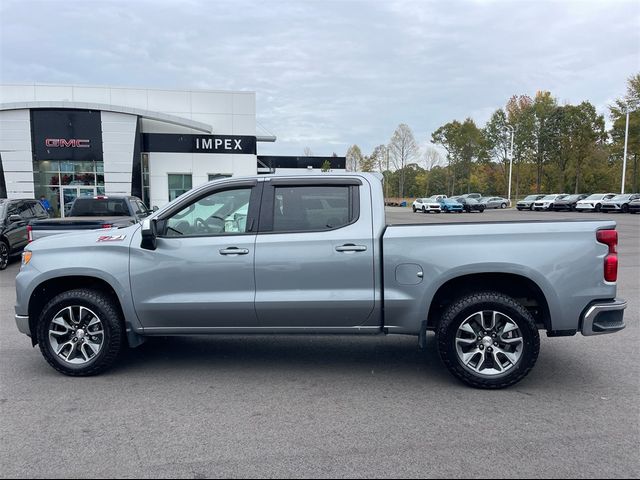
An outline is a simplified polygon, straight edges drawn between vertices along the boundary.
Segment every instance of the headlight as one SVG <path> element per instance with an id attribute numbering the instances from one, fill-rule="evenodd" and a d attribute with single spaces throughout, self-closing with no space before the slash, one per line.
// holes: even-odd
<path id="1" fill-rule="evenodd" d="M 29 264 L 32 258 L 32 252 L 28 250 L 24 250 L 22 254 L 22 264 L 23 266 Z"/>

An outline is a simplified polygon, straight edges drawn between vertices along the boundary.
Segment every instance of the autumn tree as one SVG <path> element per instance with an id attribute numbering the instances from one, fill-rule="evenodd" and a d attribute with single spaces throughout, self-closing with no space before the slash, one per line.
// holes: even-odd
<path id="1" fill-rule="evenodd" d="M 389 157 L 396 171 L 401 172 L 398 176 L 398 189 L 399 197 L 404 198 L 404 192 L 405 178 L 406 176 L 405 167 L 415 159 L 419 152 L 419 149 L 412 131 L 408 125 L 404 124 L 400 124 L 395 131 L 389 143 Z"/>
<path id="2" fill-rule="evenodd" d="M 357 172 L 363 159 L 363 155 L 360 148 L 355 144 L 348 148 L 346 155 L 346 170 L 352 172 Z"/>

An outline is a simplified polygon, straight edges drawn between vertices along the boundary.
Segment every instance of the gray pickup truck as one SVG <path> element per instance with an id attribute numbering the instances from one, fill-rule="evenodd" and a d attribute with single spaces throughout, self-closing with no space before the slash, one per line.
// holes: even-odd
<path id="1" fill-rule="evenodd" d="M 28 229 L 30 242 L 48 236 L 71 233 L 79 231 L 129 226 L 138 222 L 152 213 L 139 198 L 132 196 L 106 196 L 102 195 L 93 197 L 79 197 L 75 199 L 66 217 L 57 219 L 35 220 L 30 222 Z"/>
<path id="2" fill-rule="evenodd" d="M 541 221 L 466 224 L 386 225 L 381 181 L 372 174 L 299 175 L 228 179 L 212 182 L 186 193 L 139 224 L 124 228 L 42 239 L 28 246 L 17 281 L 16 323 L 20 331 L 30 336 L 47 360 L 60 373 L 79 376 L 97 374 L 112 365 L 125 346 L 139 346 L 146 337 L 203 334 L 329 334 L 362 335 L 399 334 L 416 336 L 424 348 L 428 331 L 436 332 L 438 350 L 444 364 L 457 377 L 473 387 L 500 388 L 515 384 L 529 373 L 538 358 L 541 329 L 550 336 L 593 335 L 622 331 L 625 302 L 616 298 L 617 262 L 617 234 L 614 221 Z"/>

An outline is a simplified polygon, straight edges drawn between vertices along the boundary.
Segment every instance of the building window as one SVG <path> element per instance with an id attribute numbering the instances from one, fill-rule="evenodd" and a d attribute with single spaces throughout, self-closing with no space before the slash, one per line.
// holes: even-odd
<path id="1" fill-rule="evenodd" d="M 192 174 L 168 174 L 168 185 L 169 201 L 173 201 L 175 199 L 179 196 L 188 191 L 192 188 Z"/>

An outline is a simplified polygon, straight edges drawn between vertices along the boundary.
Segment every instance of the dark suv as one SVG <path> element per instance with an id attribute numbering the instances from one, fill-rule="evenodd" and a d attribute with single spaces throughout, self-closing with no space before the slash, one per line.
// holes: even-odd
<path id="1" fill-rule="evenodd" d="M 31 199 L 15 200 L 0 199 L 0 270 L 4 270 L 8 264 L 9 257 L 21 251 L 28 244 L 27 227 L 28 223 L 32 220 L 49 218 L 49 215 L 42 206 L 39 201 Z"/>

